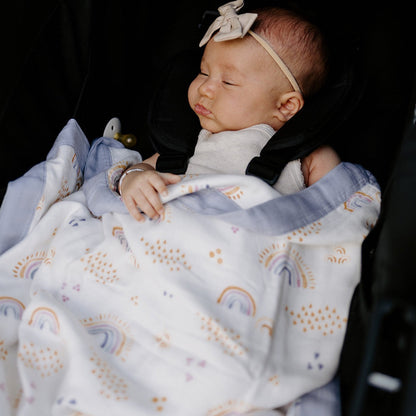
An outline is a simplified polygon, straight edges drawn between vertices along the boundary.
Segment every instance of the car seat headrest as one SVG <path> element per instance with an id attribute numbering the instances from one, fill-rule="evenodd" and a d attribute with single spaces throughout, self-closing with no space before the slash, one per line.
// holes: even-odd
<path id="1" fill-rule="evenodd" d="M 322 144 L 330 142 L 333 134 L 340 125 L 347 120 L 358 104 L 363 90 L 363 81 L 358 71 L 357 58 L 351 50 L 351 54 L 342 54 L 342 56 L 334 57 L 331 67 L 331 72 L 326 86 L 318 93 L 306 101 L 304 108 L 291 119 L 278 131 L 274 134 L 263 148 L 259 156 L 252 159 L 246 170 L 247 174 L 258 176 L 271 185 L 275 183 L 284 167 L 289 161 L 305 157 Z"/>
<path id="2" fill-rule="evenodd" d="M 185 172 L 190 158 L 193 154 L 200 128 L 199 121 L 189 106 L 187 96 L 188 86 L 198 72 L 202 52 L 198 49 L 192 49 L 180 53 L 171 58 L 162 72 L 162 77 L 156 90 L 149 109 L 148 120 L 151 141 L 155 149 L 160 155 L 157 162 L 157 170 L 179 174 Z"/>

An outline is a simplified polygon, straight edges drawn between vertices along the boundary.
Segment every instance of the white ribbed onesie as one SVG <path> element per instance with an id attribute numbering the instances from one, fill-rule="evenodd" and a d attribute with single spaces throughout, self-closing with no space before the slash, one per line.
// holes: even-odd
<path id="1" fill-rule="evenodd" d="M 247 166 L 254 156 L 259 156 L 262 149 L 273 135 L 276 132 L 268 125 L 264 124 L 260 124 L 248 128 L 236 131 L 225 131 L 214 134 L 204 129 L 200 131 L 194 154 L 189 161 L 188 167 L 186 173 L 191 174 L 224 173 L 231 174 L 245 174 Z M 277 190 L 282 194 L 290 194 L 301 190 L 305 188 L 304 179 L 301 168 L 301 163 L 299 159 L 290 162 L 286 165 L 274 187 Z"/>

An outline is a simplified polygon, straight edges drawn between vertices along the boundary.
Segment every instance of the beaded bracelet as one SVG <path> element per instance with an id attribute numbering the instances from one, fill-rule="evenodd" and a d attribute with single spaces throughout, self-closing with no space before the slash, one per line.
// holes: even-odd
<path id="1" fill-rule="evenodd" d="M 126 169 L 122 175 L 121 176 L 118 183 L 118 190 L 121 197 L 122 197 L 121 188 L 122 183 L 124 179 L 129 173 L 134 172 L 143 172 L 144 170 L 145 169 L 138 168 L 134 168 L 132 169 Z"/>

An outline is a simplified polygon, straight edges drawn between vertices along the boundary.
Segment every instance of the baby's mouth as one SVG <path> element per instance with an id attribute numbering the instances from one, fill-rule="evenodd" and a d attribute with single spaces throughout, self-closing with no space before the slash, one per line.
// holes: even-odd
<path id="1" fill-rule="evenodd" d="M 211 114 L 211 111 L 206 108 L 202 105 L 198 103 L 198 104 L 195 105 L 194 110 L 196 114 L 204 116 L 209 116 L 207 115 Z"/>

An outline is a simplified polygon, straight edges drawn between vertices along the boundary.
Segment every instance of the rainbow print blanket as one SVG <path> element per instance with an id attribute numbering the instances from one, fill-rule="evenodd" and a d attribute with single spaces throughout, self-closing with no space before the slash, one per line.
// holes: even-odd
<path id="1" fill-rule="evenodd" d="M 381 193 L 373 176 L 359 166 L 343 163 L 311 187 L 294 195 L 282 196 L 255 177 L 224 175 L 185 176 L 180 183 L 170 187 L 163 219 L 139 223 L 130 217 L 113 188 L 114 180 L 127 165 L 140 161 L 140 155 L 121 146 L 117 141 L 101 138 L 90 146 L 76 122 L 71 119 L 58 137 L 46 160 L 10 185 L 0 212 L 0 404 L 2 415 L 180 415 L 207 416 L 257 414 L 281 406 L 329 382 L 334 377 L 343 340 L 351 297 L 360 275 L 362 241 L 377 220 Z"/>

